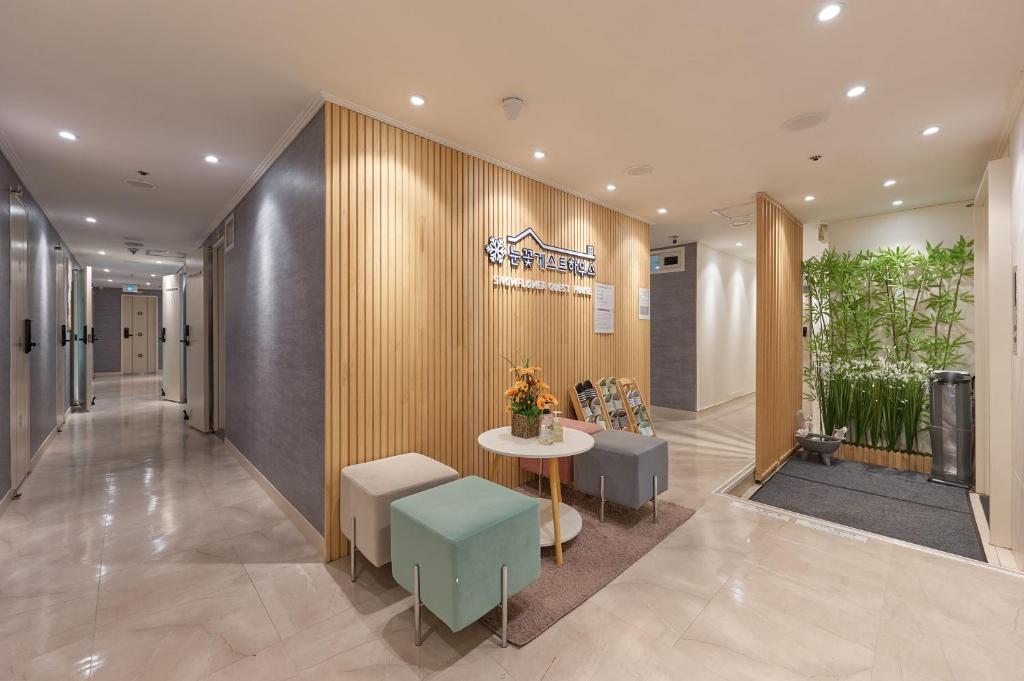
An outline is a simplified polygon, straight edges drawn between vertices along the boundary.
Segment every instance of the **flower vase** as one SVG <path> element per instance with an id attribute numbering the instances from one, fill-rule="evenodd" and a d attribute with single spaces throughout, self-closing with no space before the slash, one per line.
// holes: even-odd
<path id="1" fill-rule="evenodd" d="M 511 434 L 514 436 L 527 439 L 530 438 L 539 437 L 540 419 L 536 417 L 532 419 L 522 414 L 512 413 Z"/>

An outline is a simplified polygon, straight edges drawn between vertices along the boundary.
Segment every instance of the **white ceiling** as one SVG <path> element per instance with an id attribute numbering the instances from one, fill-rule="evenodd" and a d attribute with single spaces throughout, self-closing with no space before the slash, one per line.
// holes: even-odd
<path id="1" fill-rule="evenodd" d="M 155 249 L 188 250 L 200 241 L 290 126 L 322 91 L 652 222 L 652 245 L 665 245 L 672 233 L 750 257 L 754 231 L 739 234 L 709 211 L 750 201 L 756 191 L 768 191 L 806 223 L 891 211 L 891 200 L 902 197 L 905 209 L 969 198 L 997 146 L 1024 62 L 1024 1 L 1006 0 L 872 2 L 847 0 L 843 14 L 829 25 L 813 20 L 821 1 L 759 2 L 686 1 L 522 0 L 516 3 L 398 2 L 339 3 L 333 0 L 142 3 L 126 0 L 38 1 L 6 5 L 0 32 L 0 129 L 19 169 L 83 263 L 111 268 L 111 279 L 173 270 L 129 257 L 122 242 L 132 237 Z M 809 111 L 828 112 L 828 122 L 800 134 L 780 129 L 786 118 Z M 519 121 L 506 121 L 499 103 L 514 94 L 527 100 Z M 148 193 L 122 184 L 142 168 L 159 188 Z M 648 162 L 656 171 L 647 177 L 626 177 L 624 168 Z M 855 83 L 868 86 L 866 95 L 851 101 L 844 92 Z M 424 93 L 428 105 L 417 109 L 407 102 L 411 93 Z M 80 135 L 73 144 L 56 137 L 62 128 Z M 932 123 L 943 131 L 927 139 L 918 133 Z M 208 152 L 221 157 L 216 167 L 202 162 Z M 531 157 L 536 147 L 548 151 L 542 162 Z M 900 181 L 893 189 L 880 186 L 889 176 Z"/>

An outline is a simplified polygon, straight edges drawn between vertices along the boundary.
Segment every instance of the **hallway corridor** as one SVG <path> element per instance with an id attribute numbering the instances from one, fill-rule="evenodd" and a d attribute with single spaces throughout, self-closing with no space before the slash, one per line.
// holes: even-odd
<path id="1" fill-rule="evenodd" d="M 71 416 L 0 523 L 0 679 L 262 680 L 379 679 L 651 680 L 796 679 L 1019 679 L 1024 665 L 1024 578 L 873 539 L 839 536 L 800 524 L 797 517 L 759 514 L 753 506 L 681 484 L 677 491 L 683 501 L 701 506 L 697 514 L 626 572 L 524 649 L 504 649 L 478 624 L 454 635 L 427 613 L 424 646 L 413 647 L 411 597 L 394 583 L 388 570 L 361 565 L 358 583 L 349 582 L 346 560 L 324 566 L 318 554 L 218 439 L 187 428 L 178 405 L 160 401 L 153 378 L 98 379 L 96 411 Z M 688 418 L 667 427 L 675 476 L 716 486 L 729 476 L 724 460 L 747 461 L 749 403 Z"/>

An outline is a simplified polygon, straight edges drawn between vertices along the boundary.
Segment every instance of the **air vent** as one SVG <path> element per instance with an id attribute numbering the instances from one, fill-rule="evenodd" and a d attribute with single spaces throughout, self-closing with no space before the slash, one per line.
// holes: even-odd
<path id="1" fill-rule="evenodd" d="M 151 190 L 156 189 L 156 185 L 150 182 L 144 180 L 133 178 L 124 179 L 124 183 L 133 187 L 143 189 Z"/>
<path id="2" fill-rule="evenodd" d="M 643 176 L 652 174 L 654 170 L 653 166 L 646 164 L 637 164 L 627 167 L 624 171 L 625 174 L 631 176 Z"/>
<path id="3" fill-rule="evenodd" d="M 734 220 L 730 223 L 730 227 L 735 228 L 747 227 L 751 224 L 751 220 L 742 219 Z"/>
<path id="4" fill-rule="evenodd" d="M 186 255 L 185 253 L 154 249 L 148 249 L 144 252 L 147 256 L 171 259 L 185 259 Z"/>
<path id="5" fill-rule="evenodd" d="M 781 127 L 785 130 L 792 132 L 800 132 L 817 126 L 825 122 L 828 118 L 828 113 L 822 112 L 809 112 L 792 117 L 781 124 Z"/>
<path id="6" fill-rule="evenodd" d="M 746 203 L 712 210 L 712 213 L 718 216 L 729 220 L 746 219 L 751 217 L 754 213 L 756 206 L 755 201 Z"/>

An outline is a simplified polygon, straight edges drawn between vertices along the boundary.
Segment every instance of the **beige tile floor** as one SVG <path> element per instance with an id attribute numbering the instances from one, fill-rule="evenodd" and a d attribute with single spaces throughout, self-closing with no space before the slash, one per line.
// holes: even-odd
<path id="1" fill-rule="evenodd" d="M 0 625 L 0 679 L 241 679 L 263 681 L 291 679 L 687 679 L 872 679 L 1016 679 L 1024 679 L 1024 579 L 872 539 L 862 543 L 764 516 L 710 491 L 751 460 L 753 400 L 747 398 L 696 416 L 658 409 L 655 424 L 672 443 L 670 499 L 700 508 L 693 518 L 601 592 L 524 649 L 504 649 L 476 625 L 454 635 L 428 615 L 422 648 L 412 646 L 410 599 L 383 570 L 364 568 L 356 585 L 349 582 L 345 561 L 324 566 L 304 539 L 217 440 L 185 428 L 176 405 L 158 402 L 152 379 L 103 379 L 97 383 L 97 408 L 90 414 L 73 416 L 0 521 Z"/>

